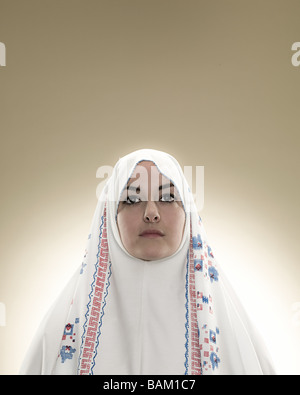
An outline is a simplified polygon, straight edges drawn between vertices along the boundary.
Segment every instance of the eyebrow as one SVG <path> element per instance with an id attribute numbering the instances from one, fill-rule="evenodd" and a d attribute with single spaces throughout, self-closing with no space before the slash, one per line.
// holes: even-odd
<path id="1" fill-rule="evenodd" d="M 161 190 L 169 187 L 170 188 L 174 187 L 174 184 L 173 183 L 170 183 L 162 185 L 159 186 L 159 190 Z M 127 188 L 127 190 L 131 190 L 140 191 L 140 187 L 138 186 L 139 187 L 134 187 L 130 185 L 128 185 Z"/>
<path id="2" fill-rule="evenodd" d="M 170 183 L 162 185 L 159 186 L 159 190 L 161 190 L 165 188 L 166 188 L 170 187 L 168 188 L 174 187 L 174 184 L 170 182 Z"/>

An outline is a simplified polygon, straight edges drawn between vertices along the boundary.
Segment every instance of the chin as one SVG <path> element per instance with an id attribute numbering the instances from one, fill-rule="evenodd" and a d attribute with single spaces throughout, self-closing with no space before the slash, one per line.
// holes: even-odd
<path id="1" fill-rule="evenodd" d="M 170 255 L 167 253 L 157 253 L 157 248 L 155 251 L 149 252 L 145 252 L 140 254 L 140 259 L 147 261 L 153 261 L 162 259 Z"/>
<path id="2" fill-rule="evenodd" d="M 147 257 L 147 258 L 145 257 L 139 258 L 145 261 L 156 261 L 164 258 L 164 256 L 161 256 L 157 257 Z"/>

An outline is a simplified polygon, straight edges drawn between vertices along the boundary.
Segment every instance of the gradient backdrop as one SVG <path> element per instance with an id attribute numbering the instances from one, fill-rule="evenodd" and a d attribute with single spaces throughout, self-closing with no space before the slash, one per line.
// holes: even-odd
<path id="1" fill-rule="evenodd" d="M 6 67 L 0 67 L 1 203 L 0 301 L 6 308 L 6 326 L 0 326 L 0 374 L 16 374 L 36 329 L 50 305 L 81 262 L 96 202 L 97 168 L 104 165 L 114 165 L 118 158 L 136 149 L 151 148 L 167 151 L 178 159 L 182 166 L 205 166 L 205 203 L 201 215 L 218 261 L 224 267 L 254 322 L 262 333 L 279 373 L 300 373 L 300 267 L 299 219 L 300 68 L 292 65 L 292 43 L 300 41 L 300 0 L 86 0 L 0 0 L 0 41 L 6 45 Z"/>

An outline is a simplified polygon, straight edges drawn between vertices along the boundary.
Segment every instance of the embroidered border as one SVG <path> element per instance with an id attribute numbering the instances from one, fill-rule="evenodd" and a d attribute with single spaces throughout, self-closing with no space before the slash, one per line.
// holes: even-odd
<path id="1" fill-rule="evenodd" d="M 85 315 L 86 320 L 84 326 L 84 332 L 82 336 L 82 340 L 81 355 L 79 359 L 79 365 L 78 370 L 80 375 L 92 375 L 95 362 L 95 358 L 97 354 L 97 348 L 99 344 L 100 329 L 102 325 L 102 320 L 104 313 L 104 308 L 106 304 L 106 297 L 108 293 L 108 288 L 110 284 L 109 280 L 111 273 L 111 265 L 108 265 L 108 247 L 106 221 L 106 209 L 105 207 L 103 216 L 101 220 L 98 251 L 97 258 L 97 262 L 95 266 L 95 271 L 93 277 L 93 281 L 91 285 L 91 291 L 89 295 L 89 302 L 87 305 L 87 311 Z"/>
<path id="2" fill-rule="evenodd" d="M 91 374 L 93 374 L 93 369 L 95 365 L 95 359 L 97 355 L 97 351 L 99 344 L 99 338 L 101 334 L 102 320 L 102 319 L 104 315 L 104 309 L 106 305 L 106 298 L 108 294 L 108 287 L 110 286 L 111 266 L 111 262 L 109 265 L 106 288 L 104 293 L 103 304 L 101 312 L 100 317 L 97 334 L 97 338 L 94 352 L 93 361 L 91 368 Z"/>
<path id="3" fill-rule="evenodd" d="M 188 250 L 187 257 L 186 277 L 186 294 L 185 292 L 186 302 L 185 306 L 186 308 L 186 322 L 185 326 L 186 330 L 185 336 L 186 340 L 185 346 L 186 350 L 185 355 L 185 365 L 184 363 L 185 369 L 185 375 L 188 375 L 189 359 L 189 303 L 188 290 L 188 286 L 189 258 L 189 252 Z"/>
<path id="4" fill-rule="evenodd" d="M 189 271 L 189 285 L 190 307 L 190 311 L 191 325 L 190 329 L 191 337 L 191 375 L 202 375 L 200 351 L 199 334 L 197 316 L 196 294 L 195 283 L 194 260 L 193 248 L 192 231 L 191 232 L 190 248 Z"/>
<path id="5" fill-rule="evenodd" d="M 198 324 L 197 317 L 197 306 L 196 297 L 195 280 L 194 263 L 193 244 L 192 233 L 191 231 L 190 245 L 188 254 L 187 258 L 186 295 L 187 304 L 186 302 L 187 311 L 186 318 L 187 318 L 186 327 L 187 328 L 186 335 L 186 349 L 185 374 L 189 374 L 189 369 L 191 375 L 202 375 L 201 359 Z M 188 358 L 189 355 L 190 367 L 189 366 Z M 188 350 L 190 345 L 190 351 Z"/>

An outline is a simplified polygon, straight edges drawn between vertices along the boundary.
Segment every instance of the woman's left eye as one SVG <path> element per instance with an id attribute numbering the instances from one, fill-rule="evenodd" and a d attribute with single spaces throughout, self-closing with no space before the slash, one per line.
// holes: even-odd
<path id="1" fill-rule="evenodd" d="M 162 202 L 166 202 L 170 203 L 175 201 L 174 195 L 172 194 L 164 194 L 160 197 L 160 201 Z"/>

